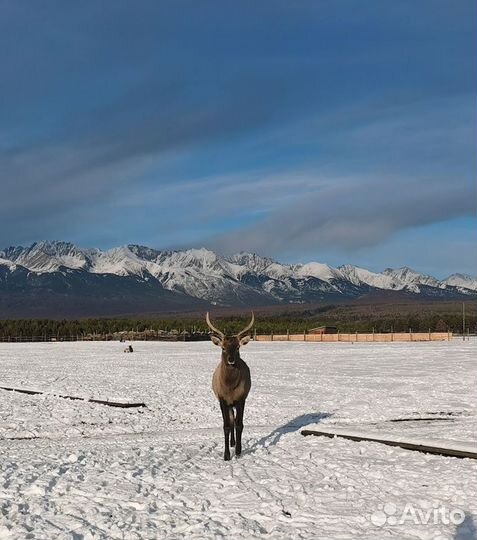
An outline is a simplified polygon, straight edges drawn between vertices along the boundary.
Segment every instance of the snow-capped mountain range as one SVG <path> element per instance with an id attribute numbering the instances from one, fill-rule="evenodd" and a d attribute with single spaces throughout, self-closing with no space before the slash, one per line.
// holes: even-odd
<path id="1" fill-rule="evenodd" d="M 141 288 L 147 289 L 148 300 L 160 301 L 169 308 L 178 302 L 183 309 L 186 297 L 192 301 L 191 306 L 197 305 L 241 306 L 315 302 L 343 298 L 358 298 L 373 292 L 400 291 L 404 294 L 445 298 L 477 295 L 477 279 L 463 274 L 455 274 L 442 281 L 414 271 L 409 268 L 389 269 L 376 273 L 351 265 L 346 265 L 336 268 L 317 262 L 302 264 L 282 264 L 271 259 L 254 254 L 242 253 L 226 258 L 206 249 L 192 249 L 180 251 L 163 251 L 136 245 L 129 245 L 104 251 L 97 249 L 82 249 L 70 243 L 42 241 L 27 247 L 10 247 L 0 252 L 0 294 L 20 295 L 33 288 L 36 293 L 48 291 L 52 294 L 79 296 L 82 290 L 82 298 L 88 295 L 88 283 L 106 303 L 111 293 L 118 300 L 125 299 L 122 288 L 135 290 L 130 300 L 141 296 Z"/>

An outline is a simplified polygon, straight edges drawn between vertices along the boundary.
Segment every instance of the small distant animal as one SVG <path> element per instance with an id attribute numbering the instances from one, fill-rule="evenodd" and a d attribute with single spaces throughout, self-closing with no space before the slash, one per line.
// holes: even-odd
<path id="1" fill-rule="evenodd" d="M 133 348 L 132 345 L 130 345 L 124 349 L 124 352 L 127 353 L 131 353 L 133 352 Z"/>
<path id="2" fill-rule="evenodd" d="M 240 357 L 239 349 L 250 341 L 251 336 L 247 335 L 254 325 L 254 315 L 252 311 L 252 317 L 250 322 L 242 331 L 235 335 L 227 336 L 213 325 L 210 320 L 209 313 L 206 314 L 206 322 L 212 332 L 211 341 L 222 349 L 221 360 L 214 372 L 212 382 L 212 389 L 219 402 L 222 414 L 225 443 L 224 456 L 225 461 L 230 460 L 230 446 L 235 447 L 235 455 L 240 457 L 242 450 L 242 442 L 243 420 L 245 402 L 251 387 L 251 374 L 248 366 Z"/>

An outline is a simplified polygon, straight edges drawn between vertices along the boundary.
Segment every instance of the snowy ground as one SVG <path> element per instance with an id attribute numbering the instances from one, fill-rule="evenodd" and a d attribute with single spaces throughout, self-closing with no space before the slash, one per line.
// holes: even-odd
<path id="1" fill-rule="evenodd" d="M 0 344 L 0 385 L 46 391 L 42 397 L 0 391 L 0 538 L 37 539 L 69 538 L 73 539 L 240 538 L 411 539 L 434 540 L 477 538 L 477 461 L 428 455 L 373 443 L 300 436 L 301 427 L 336 426 L 411 437 L 466 441 L 476 441 L 476 343 L 455 340 L 449 343 L 333 344 L 293 343 L 250 343 L 241 354 L 252 370 L 253 388 L 246 405 L 243 457 L 223 463 L 221 415 L 209 386 L 220 351 L 210 343 L 134 343 L 135 354 L 123 354 L 123 343 L 96 343 Z M 147 409 L 114 409 L 103 405 L 60 399 L 54 393 L 102 399 L 146 402 Z"/>

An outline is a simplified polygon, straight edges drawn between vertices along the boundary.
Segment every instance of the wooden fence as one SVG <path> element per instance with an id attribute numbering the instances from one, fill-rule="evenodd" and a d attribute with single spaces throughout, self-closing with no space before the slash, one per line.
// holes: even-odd
<path id="1" fill-rule="evenodd" d="M 210 339 L 209 333 L 203 332 L 191 333 L 185 332 L 177 333 L 171 332 L 137 332 L 132 331 L 128 332 L 124 332 L 101 334 L 100 333 L 60 336 L 62 335 L 43 335 L 31 336 L 27 335 L 11 336 L 0 336 L 0 342 L 14 343 L 37 342 L 64 342 L 87 341 L 177 341 L 204 341 Z"/>
<path id="2" fill-rule="evenodd" d="M 295 334 L 276 334 L 254 335 L 255 341 L 276 341 L 337 342 L 405 342 L 440 341 L 450 341 L 453 336 L 452 332 L 411 332 L 367 333 L 356 333 L 316 334 L 307 333 Z M 25 342 L 80 341 L 119 341 L 119 336 L 111 334 L 94 334 L 90 335 L 56 336 L 0 336 L 0 342 L 17 343 Z M 122 336 L 123 340 L 132 341 L 200 341 L 209 340 L 210 336 L 206 333 L 186 334 L 174 334 L 148 335 L 132 332 Z"/>
<path id="3" fill-rule="evenodd" d="M 452 338 L 452 332 L 411 332 L 369 333 L 346 333 L 326 334 L 309 334 L 305 333 L 299 334 L 278 334 L 258 335 L 254 336 L 256 341 L 295 341 L 318 342 L 378 342 L 412 342 L 435 341 L 450 341 Z"/>

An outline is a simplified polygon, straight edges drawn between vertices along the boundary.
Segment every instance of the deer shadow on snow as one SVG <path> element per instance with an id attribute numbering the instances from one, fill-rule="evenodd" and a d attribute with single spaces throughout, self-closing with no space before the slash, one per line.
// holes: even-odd
<path id="1" fill-rule="evenodd" d="M 321 412 L 317 412 L 315 413 L 309 413 L 298 416 L 289 421 L 285 424 L 277 428 L 267 435 L 258 440 L 249 448 L 243 452 L 244 455 L 253 453 L 260 448 L 268 448 L 277 445 L 282 436 L 299 430 L 311 424 L 316 424 L 325 419 L 331 416 L 331 413 Z"/>

